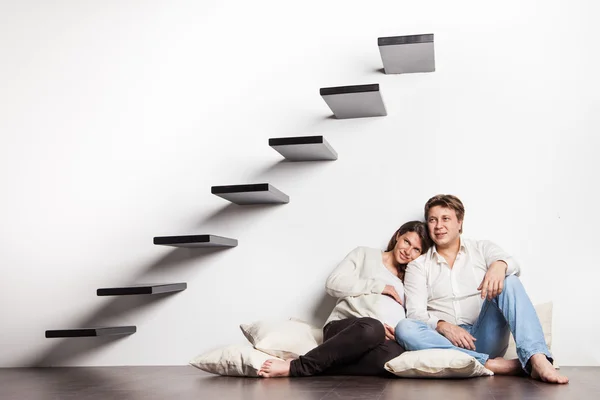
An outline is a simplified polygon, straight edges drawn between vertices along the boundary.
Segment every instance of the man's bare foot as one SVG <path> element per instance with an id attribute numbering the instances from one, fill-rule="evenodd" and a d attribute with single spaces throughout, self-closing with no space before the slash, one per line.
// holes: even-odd
<path id="1" fill-rule="evenodd" d="M 269 359 L 263 363 L 258 373 L 259 377 L 267 378 L 282 377 L 288 377 L 290 374 L 290 364 L 293 359 L 281 360 L 273 359 Z"/>
<path id="2" fill-rule="evenodd" d="M 522 373 L 521 365 L 518 359 L 507 360 L 501 357 L 498 357 L 493 359 L 488 359 L 484 366 L 495 374 L 502 375 L 518 375 Z"/>
<path id="3" fill-rule="evenodd" d="M 531 369 L 532 367 L 531 377 L 534 379 L 549 383 L 564 384 L 568 383 L 569 381 L 568 377 L 560 375 L 553 366 L 548 360 L 544 354 L 539 353 L 533 355 L 530 359 Z"/>

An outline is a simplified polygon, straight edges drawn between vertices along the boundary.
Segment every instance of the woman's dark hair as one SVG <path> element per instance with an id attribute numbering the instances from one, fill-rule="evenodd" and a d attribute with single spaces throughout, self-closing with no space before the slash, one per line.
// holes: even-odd
<path id="1" fill-rule="evenodd" d="M 427 226 L 424 222 L 418 221 L 409 221 L 401 226 L 394 234 L 390 240 L 387 247 L 387 251 L 393 250 L 396 244 L 399 237 L 404 234 L 408 232 L 413 232 L 417 234 L 421 241 L 421 254 L 426 253 L 432 245 L 432 242 L 429 236 Z M 398 271 L 400 280 L 404 281 L 404 275 L 406 268 L 407 264 L 400 264 L 398 267 Z"/>
<path id="2" fill-rule="evenodd" d="M 421 255 L 427 252 L 431 246 L 432 242 L 429 236 L 427 226 L 424 222 L 418 221 L 409 221 L 401 226 L 394 234 L 390 240 L 387 247 L 386 251 L 391 251 L 395 246 L 397 242 L 398 237 L 408 232 L 412 232 L 416 233 L 419 237 L 421 241 Z"/>

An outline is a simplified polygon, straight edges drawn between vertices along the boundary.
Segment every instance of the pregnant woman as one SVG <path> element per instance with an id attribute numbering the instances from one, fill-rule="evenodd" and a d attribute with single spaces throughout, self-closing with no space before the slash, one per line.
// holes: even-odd
<path id="1" fill-rule="evenodd" d="M 427 251 L 431 244 L 425 224 L 419 221 L 412 221 L 404 224 L 395 232 L 390 241 L 386 251 L 365 247 L 359 247 L 350 252 L 328 277 L 326 284 L 327 294 L 339 298 L 323 329 L 324 340 L 322 344 L 299 358 L 283 360 L 269 359 L 262 366 L 258 375 L 265 378 L 295 376 L 332 375 L 363 375 L 394 376 L 383 368 L 386 362 L 402 354 L 404 350 L 394 339 L 394 328 L 400 320 L 405 318 L 403 281 L 406 265 Z"/>

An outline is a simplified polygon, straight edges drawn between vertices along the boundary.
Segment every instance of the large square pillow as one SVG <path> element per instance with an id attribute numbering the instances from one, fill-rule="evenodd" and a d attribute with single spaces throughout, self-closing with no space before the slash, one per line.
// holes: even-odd
<path id="1" fill-rule="evenodd" d="M 291 320 L 275 321 L 262 320 L 254 322 L 250 324 L 241 324 L 240 328 L 245 336 L 256 349 L 282 359 L 295 358 L 306 353 L 319 345 L 314 327 L 307 323 L 299 320 L 289 319 Z"/>
<path id="2" fill-rule="evenodd" d="M 258 372 L 265 361 L 274 358 L 272 355 L 267 354 L 255 349 L 246 343 L 245 345 L 231 345 L 212 350 L 197 356 L 188 362 L 189 364 L 204 371 L 215 374 L 229 376 L 235 376 L 258 377 Z"/>
<path id="3" fill-rule="evenodd" d="M 398 377 L 409 378 L 468 378 L 480 376 L 489 376 L 495 374 L 486 368 L 479 362 L 475 358 L 457 350 L 447 349 L 427 349 L 429 350 L 407 351 L 384 364 L 384 368 Z"/>

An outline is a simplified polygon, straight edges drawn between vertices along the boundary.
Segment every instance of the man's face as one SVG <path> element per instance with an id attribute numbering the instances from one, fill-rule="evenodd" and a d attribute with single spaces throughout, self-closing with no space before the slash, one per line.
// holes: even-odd
<path id="1" fill-rule="evenodd" d="M 434 206 L 429 211 L 428 220 L 427 222 L 430 235 L 435 244 L 439 247 L 443 247 L 455 243 L 459 238 L 462 225 L 462 221 L 459 221 L 454 210 L 450 208 L 446 208 L 442 206 Z"/>

